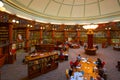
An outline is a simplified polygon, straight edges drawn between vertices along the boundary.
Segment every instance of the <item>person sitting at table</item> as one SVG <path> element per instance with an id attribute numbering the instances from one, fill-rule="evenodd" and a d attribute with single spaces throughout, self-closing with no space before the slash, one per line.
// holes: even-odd
<path id="1" fill-rule="evenodd" d="M 81 60 L 81 56 L 80 53 L 77 57 L 77 60 L 80 61 Z"/>
<path id="2" fill-rule="evenodd" d="M 120 70 L 120 61 L 118 61 L 116 67 L 118 70 L 119 72 Z"/>
<path id="3" fill-rule="evenodd" d="M 77 80 L 73 78 L 75 77 L 74 76 L 72 76 L 71 75 L 70 80 Z"/>
<path id="4" fill-rule="evenodd" d="M 98 70 L 98 74 L 101 75 L 99 76 L 105 80 L 107 80 L 107 72 L 105 68 L 99 68 Z"/>
<path id="5" fill-rule="evenodd" d="M 73 68 L 74 66 L 74 65 L 73 61 L 70 61 L 70 67 Z"/>
<path id="6" fill-rule="evenodd" d="M 99 74 L 97 77 L 97 80 L 104 80 Z"/>
<path id="7" fill-rule="evenodd" d="M 76 72 L 74 72 L 74 79 L 77 80 L 83 80 L 83 75 L 80 69 L 80 66 L 79 69 L 78 67 Z"/>
<path id="8" fill-rule="evenodd" d="M 77 71 L 75 67 L 73 67 L 72 70 L 70 78 L 70 80 L 76 80 L 74 77 L 74 73 Z"/>
<path id="9" fill-rule="evenodd" d="M 69 76 L 71 77 L 73 74 L 73 68 L 75 67 L 70 67 L 69 71 L 68 72 Z"/>
<path id="10" fill-rule="evenodd" d="M 104 72 L 105 71 L 101 68 L 98 69 L 98 73 L 102 78 L 104 73 Z"/>
<path id="11" fill-rule="evenodd" d="M 104 68 L 105 62 L 103 60 L 102 64 L 102 68 Z"/>
<path id="12" fill-rule="evenodd" d="M 97 63 L 97 68 L 101 68 L 102 66 L 102 62 L 100 58 L 97 58 L 96 65 Z"/>
<path id="13" fill-rule="evenodd" d="M 75 67 L 79 65 L 79 60 L 77 59 L 73 64 L 74 68 Z"/>
<path id="14" fill-rule="evenodd" d="M 97 45 L 95 47 L 98 51 L 98 45 Z"/>
<path id="15" fill-rule="evenodd" d="M 64 60 L 64 56 L 63 53 L 64 52 L 61 48 L 60 55 L 59 56 L 60 60 Z"/>

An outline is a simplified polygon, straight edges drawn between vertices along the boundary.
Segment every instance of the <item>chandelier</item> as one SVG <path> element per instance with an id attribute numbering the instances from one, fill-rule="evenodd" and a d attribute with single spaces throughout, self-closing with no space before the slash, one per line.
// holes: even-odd
<path id="1" fill-rule="evenodd" d="M 3 7 L 4 5 L 2 1 L 0 0 L 0 7 Z"/>
<path id="2" fill-rule="evenodd" d="M 0 1 L 0 11 L 6 11 L 5 7 L 3 7 L 4 5 L 3 1 L 1 0 Z"/>
<path id="3" fill-rule="evenodd" d="M 96 24 L 90 24 L 88 25 L 84 25 L 83 28 L 86 29 L 95 29 L 99 26 Z"/>

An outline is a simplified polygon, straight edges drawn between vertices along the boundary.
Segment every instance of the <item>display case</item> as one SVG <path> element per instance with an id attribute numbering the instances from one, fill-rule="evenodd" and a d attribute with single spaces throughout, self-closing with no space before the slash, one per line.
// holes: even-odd
<path id="1" fill-rule="evenodd" d="M 57 68 L 58 66 L 58 53 L 56 52 L 49 52 L 45 53 L 41 53 L 43 54 L 39 53 L 36 53 L 26 57 L 26 59 L 28 67 L 28 78 L 33 78 L 45 73 L 46 73 Z"/>

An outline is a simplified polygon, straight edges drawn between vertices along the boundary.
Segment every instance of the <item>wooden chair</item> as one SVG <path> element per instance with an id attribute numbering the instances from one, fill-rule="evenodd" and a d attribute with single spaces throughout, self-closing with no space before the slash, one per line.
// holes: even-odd
<path id="1" fill-rule="evenodd" d="M 66 69 L 65 74 L 67 79 L 69 79 L 69 69 Z"/>

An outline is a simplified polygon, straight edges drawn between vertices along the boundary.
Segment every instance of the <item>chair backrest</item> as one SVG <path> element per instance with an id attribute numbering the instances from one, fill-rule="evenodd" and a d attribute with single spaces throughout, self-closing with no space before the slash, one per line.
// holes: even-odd
<path id="1" fill-rule="evenodd" d="M 102 69 L 104 67 L 105 63 L 103 60 L 102 65 Z"/>
<path id="2" fill-rule="evenodd" d="M 118 60 L 116 68 L 117 67 L 120 71 L 120 60 L 119 62 Z"/>
<path id="3" fill-rule="evenodd" d="M 118 65 L 120 65 L 120 61 L 118 61 Z"/>

